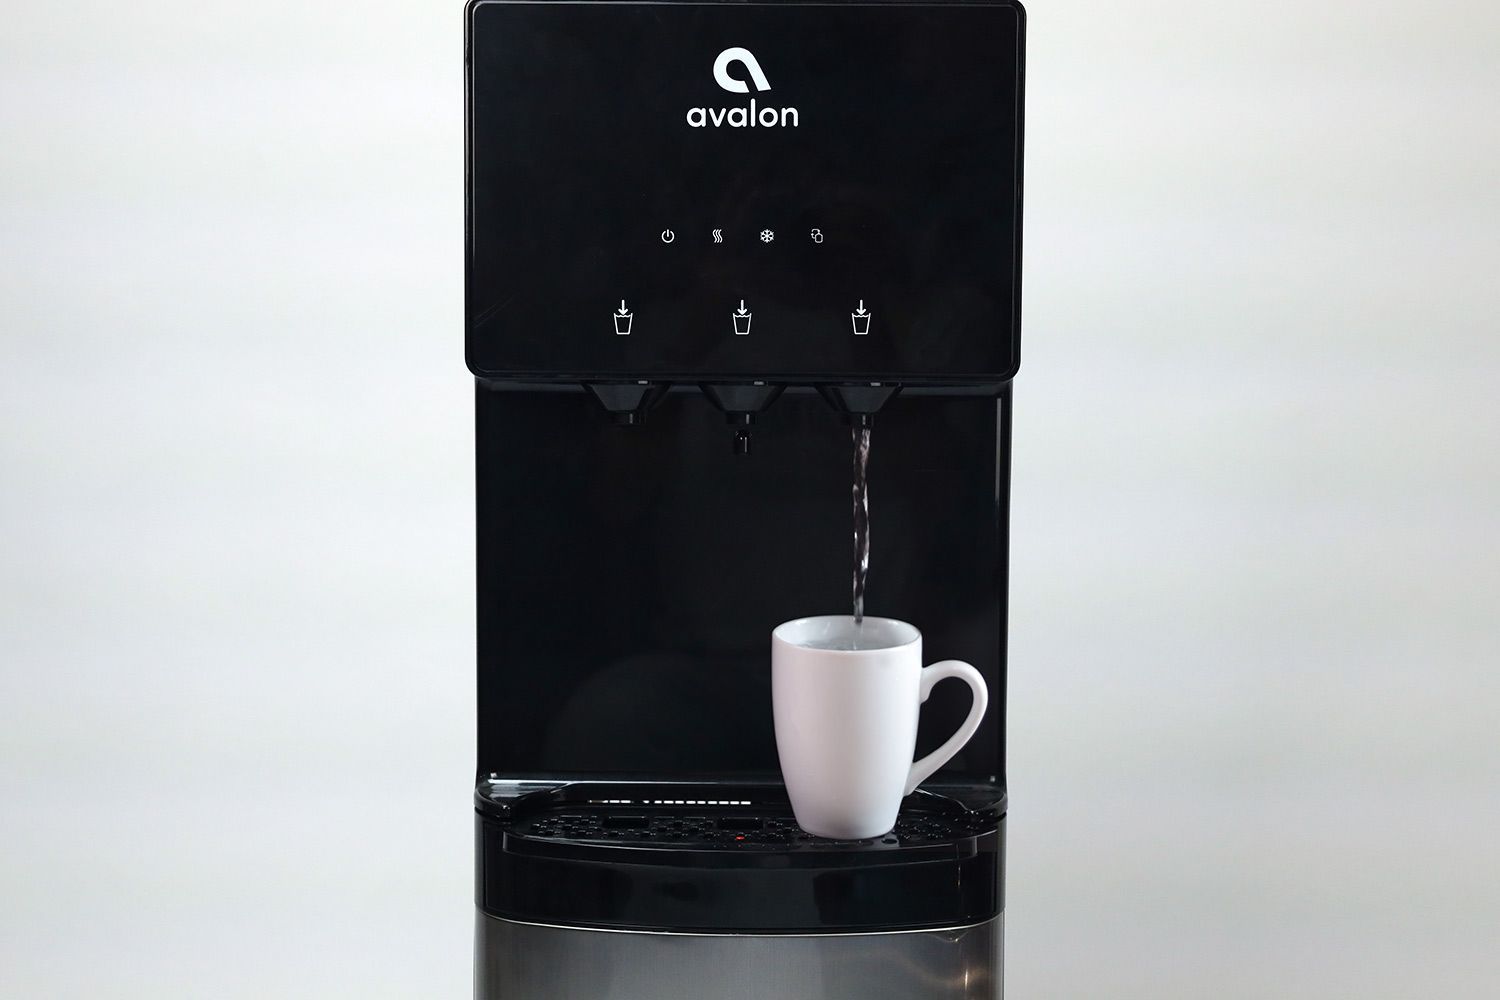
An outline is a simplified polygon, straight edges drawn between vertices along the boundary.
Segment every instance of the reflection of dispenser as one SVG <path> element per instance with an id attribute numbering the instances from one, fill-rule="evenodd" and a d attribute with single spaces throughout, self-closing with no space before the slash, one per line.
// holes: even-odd
<path id="1" fill-rule="evenodd" d="M 995 1000 L 1002 992 L 1005 627 L 1011 380 L 1018 367 L 1022 12 L 1018 4 L 518 2 L 471 0 L 468 8 L 467 361 L 476 378 L 478 752 L 476 995 L 483 1000 L 728 1000 L 749 995 L 807 1000 Z M 771 713 L 769 631 L 782 620 L 850 609 L 850 428 L 871 431 L 870 613 L 907 619 L 923 630 L 926 659 L 963 658 L 985 674 L 992 706 L 974 739 L 904 804 L 893 832 L 870 841 L 824 841 L 797 829 L 780 779 Z M 938 685 L 922 713 L 917 754 L 933 751 L 968 712 L 968 693 Z M 838 238 L 712 242 L 712 231 L 794 231 L 810 216 Z M 619 301 L 606 330 L 600 304 Z"/>

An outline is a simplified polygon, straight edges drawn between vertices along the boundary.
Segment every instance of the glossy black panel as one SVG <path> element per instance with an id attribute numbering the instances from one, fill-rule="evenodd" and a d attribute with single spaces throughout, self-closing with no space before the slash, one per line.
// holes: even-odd
<path id="1" fill-rule="evenodd" d="M 754 377 L 780 381 L 857 377 L 935 382 L 998 382 L 1014 373 L 1018 360 L 1022 12 L 1012 4 L 522 3 L 483 0 L 470 9 L 468 361 L 478 375 L 573 381 L 594 377 Z M 715 80 L 716 56 L 738 49 L 719 75 L 748 92 L 732 93 Z"/>
<path id="2" fill-rule="evenodd" d="M 615 426 L 596 397 L 584 391 L 477 391 L 479 771 L 514 775 L 776 776 L 769 679 L 769 633 L 776 624 L 801 615 L 848 612 L 851 599 L 850 433 L 826 401 L 806 389 L 791 389 L 756 419 L 753 454 L 735 456 L 726 419 L 698 390 L 670 392 L 638 426 Z M 868 612 L 907 619 L 923 630 L 927 661 L 960 657 L 980 668 L 991 689 L 991 708 L 978 734 L 940 775 L 990 782 L 1003 780 L 1006 433 L 1001 418 L 1006 398 L 902 394 L 876 416 L 870 465 L 872 541 Z M 929 751 L 956 728 L 969 707 L 963 684 L 940 684 L 923 710 L 918 750 Z"/>

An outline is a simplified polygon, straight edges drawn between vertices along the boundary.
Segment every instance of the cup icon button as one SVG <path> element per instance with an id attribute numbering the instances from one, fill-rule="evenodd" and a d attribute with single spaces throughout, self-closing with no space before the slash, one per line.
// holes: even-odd
<path id="1" fill-rule="evenodd" d="M 861 298 L 857 310 L 851 312 L 851 319 L 854 335 L 859 336 L 868 335 L 872 313 L 866 309 L 863 301 Z"/>

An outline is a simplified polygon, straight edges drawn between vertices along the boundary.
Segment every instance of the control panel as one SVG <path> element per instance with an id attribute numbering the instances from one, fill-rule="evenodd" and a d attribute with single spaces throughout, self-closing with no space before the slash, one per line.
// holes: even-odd
<path id="1" fill-rule="evenodd" d="M 1018 365 L 1023 11 L 1010 3 L 665 3 L 472 1 L 468 12 L 467 357 L 475 374 L 498 379 L 536 380 L 752 378 L 789 381 L 860 378 L 957 383 L 1004 381 Z"/>

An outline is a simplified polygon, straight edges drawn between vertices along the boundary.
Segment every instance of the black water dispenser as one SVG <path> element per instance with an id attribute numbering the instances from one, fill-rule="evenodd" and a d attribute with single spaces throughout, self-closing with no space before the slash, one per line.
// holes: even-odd
<path id="1" fill-rule="evenodd" d="M 466 357 L 476 380 L 478 679 L 476 995 L 485 1000 L 996 999 L 1002 990 L 1006 594 L 1011 383 L 1019 362 L 1023 11 L 1017 3 L 577 2 L 475 0 L 467 7 Z M 770 695 L 770 629 L 793 617 L 850 609 L 850 426 L 872 428 L 869 610 L 918 625 L 930 659 L 963 658 L 984 674 L 991 704 L 975 738 L 903 804 L 893 831 L 868 841 L 833 841 L 804 834 L 794 822 L 778 768 Z M 939 685 L 921 715 L 917 753 L 929 753 L 969 711 L 962 685 Z"/>

